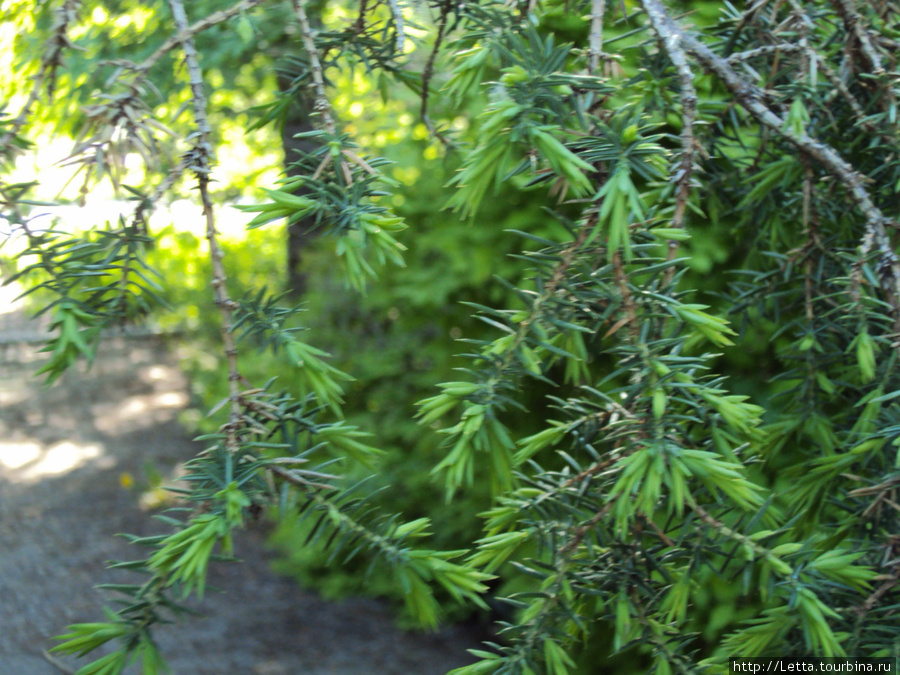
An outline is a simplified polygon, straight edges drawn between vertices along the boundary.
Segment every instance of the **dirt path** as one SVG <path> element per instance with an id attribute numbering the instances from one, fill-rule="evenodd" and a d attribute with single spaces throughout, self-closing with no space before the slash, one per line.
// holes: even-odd
<path id="1" fill-rule="evenodd" d="M 62 672 L 41 655 L 68 623 L 102 619 L 103 596 L 92 586 L 123 580 L 104 568 L 105 560 L 137 558 L 137 552 L 114 533 L 150 534 L 160 528 L 139 505 L 140 490 L 126 487 L 129 477 L 139 478 L 148 464 L 166 474 L 197 450 L 175 418 L 187 401 L 187 385 L 159 338 L 129 339 L 105 340 L 98 361 L 90 372 L 71 372 L 48 390 L 32 375 L 38 362 L 33 346 L 0 346 L 0 675 L 57 675 Z M 388 608 L 375 600 L 358 599 L 332 604 L 272 573 L 267 566 L 263 531 L 251 528 L 237 539 L 236 550 L 246 563 L 214 565 L 209 582 L 225 592 L 208 594 L 199 607 L 206 616 L 163 628 L 156 634 L 175 675 L 438 675 L 469 661 L 464 649 L 478 646 L 473 630 L 452 628 L 436 634 L 408 634 L 395 629 Z M 18 313 L 0 314 L 0 339 L 34 333 L 35 326 Z"/>

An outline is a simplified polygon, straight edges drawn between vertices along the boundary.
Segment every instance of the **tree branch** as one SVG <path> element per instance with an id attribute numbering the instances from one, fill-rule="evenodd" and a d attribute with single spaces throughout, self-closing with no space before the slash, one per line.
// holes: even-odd
<path id="1" fill-rule="evenodd" d="M 399 4 L 398 0 L 387 0 L 392 16 L 394 23 L 396 38 L 396 48 L 398 55 L 402 54 L 405 42 L 405 27 L 402 9 Z"/>
<path id="2" fill-rule="evenodd" d="M 882 285 L 894 312 L 895 330 L 900 331 L 900 260 L 895 253 L 886 229 L 890 221 L 875 204 L 865 184 L 869 179 L 857 171 L 832 147 L 811 137 L 805 131 L 798 136 L 785 124 L 785 120 L 773 112 L 764 102 L 764 94 L 760 89 L 737 74 L 726 59 L 719 56 L 694 36 L 678 27 L 660 0 L 642 0 L 651 22 L 660 29 L 662 38 L 681 45 L 708 71 L 715 74 L 745 110 L 759 123 L 791 143 L 802 152 L 820 165 L 846 189 L 851 199 L 866 220 L 866 228 L 860 244 L 861 261 L 876 249 L 879 257 L 878 271 L 882 279 Z"/>
<path id="3" fill-rule="evenodd" d="M 187 41 L 192 39 L 195 35 L 223 22 L 242 12 L 261 4 L 267 0 L 242 0 L 232 7 L 216 12 L 190 25 L 179 26 L 179 32 L 167 40 L 145 60 L 133 69 L 141 78 L 151 68 L 168 52 Z"/>
<path id="4" fill-rule="evenodd" d="M 841 17 L 848 32 L 852 33 L 859 43 L 862 52 L 868 63 L 874 75 L 883 75 L 885 71 L 874 45 L 862 25 L 862 17 L 858 14 L 852 0 L 832 0 L 835 9 Z"/>
<path id="5" fill-rule="evenodd" d="M 431 135 L 437 138 L 448 148 L 452 145 L 449 140 L 445 138 L 443 134 L 438 133 L 428 114 L 429 89 L 436 57 L 440 49 L 446 28 L 451 7 L 451 3 L 447 0 L 442 6 L 440 19 L 434 45 L 423 70 L 420 115 L 423 122 Z"/>
<path id="6" fill-rule="evenodd" d="M 0 139 L 0 153 L 5 153 L 12 139 L 19 133 L 30 117 L 33 106 L 40 97 L 43 86 L 47 80 L 48 97 L 53 98 L 56 70 L 62 63 L 62 53 L 65 48 L 74 47 L 67 35 L 69 25 L 75 20 L 78 0 L 65 0 L 63 4 L 54 11 L 55 18 L 50 37 L 47 42 L 47 47 L 37 74 L 34 77 L 33 86 L 25 103 L 6 131 Z"/>
<path id="7" fill-rule="evenodd" d="M 675 67 L 679 77 L 682 118 L 681 142 L 682 148 L 679 167 L 673 178 L 677 186 L 676 193 L 675 209 L 671 222 L 671 227 L 679 229 L 683 228 L 684 218 L 691 187 L 691 181 L 694 165 L 694 124 L 696 116 L 698 98 L 694 84 L 694 75 L 688 63 L 686 54 L 681 45 L 682 34 L 667 32 L 664 18 L 657 12 L 650 11 L 647 3 L 643 4 L 662 47 Z M 667 259 L 670 263 L 676 256 L 679 245 L 677 240 L 669 240 L 667 247 Z M 674 267 L 670 267 L 666 272 L 666 281 L 670 282 L 674 274 Z"/>
<path id="8" fill-rule="evenodd" d="M 591 7 L 592 11 L 590 17 L 591 21 L 591 25 L 589 37 L 589 66 L 591 75 L 596 74 L 599 69 L 601 58 L 603 54 L 603 23 L 606 4 L 605 0 L 592 0 Z"/>
<path id="9" fill-rule="evenodd" d="M 238 450 L 237 431 L 241 424 L 241 414 L 239 381 L 241 377 L 237 367 L 237 352 L 232 330 L 232 314 L 235 304 L 228 295 L 226 284 L 226 274 L 222 262 L 223 254 L 218 244 L 212 203 L 209 193 L 209 186 L 212 152 L 204 84 L 198 56 L 192 38 L 186 33 L 189 29 L 182 0 L 168 0 L 182 38 L 181 42 L 189 77 L 194 115 L 197 128 L 195 144 L 190 154 L 192 161 L 189 167 L 196 174 L 206 225 L 206 237 L 208 241 L 213 275 L 212 282 L 215 300 L 222 318 L 222 340 L 228 368 L 230 412 L 226 428 L 226 447 L 232 452 Z"/>
<path id="10" fill-rule="evenodd" d="M 315 45 L 314 36 L 305 8 L 306 0 L 294 0 L 294 7 L 301 29 L 301 38 L 309 59 L 315 99 L 313 108 L 321 115 L 323 126 L 328 133 L 333 136 L 336 134 L 336 126 L 332 112 L 331 105 L 327 97 L 324 80 L 323 71 L 318 51 Z"/>

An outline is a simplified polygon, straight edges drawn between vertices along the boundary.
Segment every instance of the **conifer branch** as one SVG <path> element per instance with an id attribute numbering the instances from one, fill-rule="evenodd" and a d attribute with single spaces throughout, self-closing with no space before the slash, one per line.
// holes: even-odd
<path id="1" fill-rule="evenodd" d="M 872 73 L 877 76 L 883 75 L 885 72 L 880 57 L 863 24 L 863 20 L 856 9 L 853 0 L 830 0 L 833 6 L 842 19 L 848 32 L 852 34 L 856 39 Z"/>
<path id="2" fill-rule="evenodd" d="M 656 12 L 647 11 L 648 16 L 661 45 L 676 69 L 679 78 L 682 123 L 681 138 L 681 151 L 679 167 L 673 178 L 676 185 L 675 210 L 671 220 L 671 228 L 683 229 L 685 212 L 690 194 L 692 176 L 694 168 L 694 123 L 696 118 L 698 98 L 694 83 L 694 75 L 687 61 L 687 56 L 681 45 L 681 34 L 668 32 L 662 17 Z M 679 247 L 679 241 L 669 240 L 667 247 L 667 261 L 674 261 Z M 674 267 L 670 267 L 666 273 L 666 281 L 670 282 L 674 275 Z"/>
<path id="3" fill-rule="evenodd" d="M 435 61 L 443 40 L 451 8 L 451 0 L 446 0 L 442 5 L 434 44 L 425 65 L 422 75 L 422 86 L 420 110 L 420 117 L 431 135 L 439 140 L 446 147 L 450 148 L 453 144 L 443 134 L 438 132 L 428 113 L 428 107 L 432 75 Z"/>
<path id="4" fill-rule="evenodd" d="M 798 135 L 788 128 L 784 119 L 772 111 L 765 103 L 765 95 L 760 89 L 737 74 L 727 60 L 717 55 L 693 35 L 679 28 L 660 0 L 642 0 L 646 12 L 664 40 L 671 40 L 683 45 L 686 51 L 694 56 L 706 70 L 715 74 L 745 110 L 762 125 L 789 142 L 820 165 L 844 186 L 853 202 L 866 219 L 866 228 L 860 244 L 860 263 L 874 250 L 878 256 L 878 272 L 882 279 L 883 289 L 892 307 L 896 331 L 900 333 L 900 260 L 894 250 L 886 228 L 893 225 L 875 203 L 866 185 L 869 180 L 852 166 L 831 146 L 809 136 L 805 131 Z"/>
<path id="5" fill-rule="evenodd" d="M 34 106 L 40 98 L 43 89 L 46 84 L 48 98 L 52 99 L 54 94 L 56 70 L 62 65 L 62 56 L 65 49 L 76 48 L 68 37 L 69 25 L 75 21 L 77 9 L 82 2 L 79 0 L 65 0 L 54 12 L 54 21 L 49 39 L 37 73 L 34 77 L 31 90 L 19 113 L 12 121 L 0 140 L 0 153 L 6 153 L 12 141 L 29 120 Z"/>
<path id="6" fill-rule="evenodd" d="M 368 0 L 361 0 L 358 11 L 357 19 L 354 24 L 353 31 L 358 35 L 362 34 L 365 30 L 366 19 L 366 15 L 368 11 Z"/>
<path id="7" fill-rule="evenodd" d="M 589 72 L 593 75 L 597 75 L 600 65 L 601 59 L 603 56 L 603 23 L 606 5 L 606 0 L 592 0 L 591 5 L 591 23 L 589 37 Z"/>
<path id="8" fill-rule="evenodd" d="M 637 308 L 633 296 L 629 287 L 629 282 L 619 250 L 613 254 L 612 261 L 615 281 L 618 288 L 625 316 L 620 322 L 614 326 L 617 328 L 627 324 L 631 338 L 636 342 L 639 338 L 640 328 L 638 321 Z M 604 337 L 610 336 L 613 332 L 611 328 Z"/>
<path id="9" fill-rule="evenodd" d="M 397 55 L 402 55 L 405 44 L 405 26 L 402 8 L 397 0 L 387 0 L 394 23 Z"/>
<path id="10" fill-rule="evenodd" d="M 237 433 L 241 423 L 241 414 L 239 381 L 241 377 L 237 365 L 237 352 L 232 327 L 233 322 L 232 315 L 236 305 L 229 297 L 226 284 L 227 277 L 222 260 L 224 256 L 218 242 L 214 212 L 209 190 L 212 156 L 212 150 L 203 77 L 193 39 L 188 35 L 189 27 L 182 0 L 168 0 L 178 28 L 183 38 L 181 43 L 188 72 L 196 128 L 194 145 L 190 153 L 190 168 L 196 176 L 206 225 L 206 231 L 213 276 L 211 281 L 216 305 L 221 315 L 221 333 L 227 365 L 230 406 L 229 420 L 226 426 L 226 445 L 230 451 L 236 452 L 238 448 Z"/>
<path id="11" fill-rule="evenodd" d="M 337 129 L 334 119 L 331 105 L 326 92 L 323 70 L 318 50 L 315 44 L 314 34 L 306 12 L 306 0 L 293 0 L 293 5 L 301 30 L 301 38 L 310 63 L 310 73 L 313 81 L 314 101 L 314 109 L 321 116 L 323 128 L 332 136 L 336 135 Z"/>
<path id="12" fill-rule="evenodd" d="M 138 65 L 128 69 L 135 71 L 138 78 L 143 78 L 152 67 L 170 51 L 204 31 L 226 21 L 231 18 L 266 2 L 268 0 L 242 0 L 231 7 L 215 12 L 191 25 L 179 26 L 177 33 L 169 38 L 148 57 Z M 122 65 L 127 68 L 127 64 Z"/>

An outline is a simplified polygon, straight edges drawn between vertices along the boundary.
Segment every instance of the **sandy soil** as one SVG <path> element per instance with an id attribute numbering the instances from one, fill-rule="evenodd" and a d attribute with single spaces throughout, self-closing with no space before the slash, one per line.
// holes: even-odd
<path id="1" fill-rule="evenodd" d="M 109 559 L 133 559 L 140 554 L 115 533 L 149 534 L 162 528 L 140 505 L 140 484 L 148 466 L 169 475 L 198 449 L 175 419 L 187 402 L 187 386 L 160 338 L 105 339 L 97 362 L 89 372 L 70 372 L 49 389 L 32 375 L 40 361 L 34 346 L 21 343 L 39 328 L 16 312 L 0 315 L 0 356 L 0 675 L 55 675 L 80 662 L 64 656 L 56 666 L 42 655 L 68 623 L 99 620 L 106 598 L 92 586 L 124 580 L 123 573 L 104 569 Z M 397 631 L 388 607 L 368 598 L 331 603 L 268 570 L 264 526 L 254 525 L 237 539 L 237 553 L 245 563 L 215 565 L 209 582 L 223 591 L 209 594 L 197 606 L 205 615 L 165 627 L 156 634 L 175 675 L 380 675 L 437 675 L 470 661 L 465 649 L 479 646 L 474 629 L 455 627 L 431 635 Z"/>

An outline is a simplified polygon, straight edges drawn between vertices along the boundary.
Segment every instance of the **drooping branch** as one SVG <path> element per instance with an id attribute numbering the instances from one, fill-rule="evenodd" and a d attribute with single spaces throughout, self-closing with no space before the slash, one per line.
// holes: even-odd
<path id="1" fill-rule="evenodd" d="M 233 323 L 232 314 L 236 304 L 229 297 L 226 285 L 226 275 L 222 261 L 223 254 L 218 243 L 212 202 L 209 193 L 209 184 L 212 160 L 211 133 L 207 113 L 207 103 L 199 60 L 192 38 L 186 34 L 189 28 L 182 0 L 169 0 L 175 21 L 183 38 L 181 42 L 189 78 L 196 129 L 196 139 L 190 154 L 190 169 L 196 174 L 206 227 L 206 237 L 208 242 L 213 275 L 211 283 L 216 304 L 221 314 L 222 322 L 221 332 L 228 371 L 230 409 L 229 420 L 226 426 L 226 447 L 231 451 L 238 450 L 237 431 L 241 423 L 241 414 L 239 382 L 240 376 L 237 365 L 237 351 L 232 330 Z"/>
<path id="2" fill-rule="evenodd" d="M 877 51 L 862 23 L 862 18 L 857 11 L 852 0 L 832 0 L 835 9 L 842 19 L 848 32 L 852 33 L 856 39 L 865 58 L 873 74 L 881 76 L 885 72 Z"/>
<path id="3" fill-rule="evenodd" d="M 450 147 L 450 142 L 443 134 L 438 133 L 428 113 L 429 92 L 435 60 L 440 49 L 445 33 L 451 6 L 451 2 L 443 2 L 440 18 L 434 44 L 423 70 L 420 112 L 420 117 L 431 135 L 437 138 L 446 146 Z"/>
<path id="4" fill-rule="evenodd" d="M 776 55 L 803 52 L 814 64 L 815 72 L 821 72 L 834 88 L 825 99 L 827 103 L 839 94 L 850 107 L 862 128 L 870 132 L 876 133 L 877 131 L 858 99 L 849 89 L 839 73 L 832 68 L 819 53 L 807 45 L 788 43 L 779 43 L 772 45 L 768 45 L 733 54 L 726 59 L 731 64 L 748 61 L 755 58 L 772 54 Z M 889 142 L 897 142 L 890 137 L 882 136 Z"/>
<path id="5" fill-rule="evenodd" d="M 180 26 L 177 34 L 170 37 L 146 59 L 133 69 L 141 78 L 168 52 L 189 40 L 198 34 L 233 17 L 238 14 L 251 9 L 267 0 L 242 0 L 231 7 L 214 13 L 188 26 Z"/>
<path id="6" fill-rule="evenodd" d="M 318 50 L 315 44 L 314 35 L 306 11 L 306 0 L 294 0 L 294 8 L 301 30 L 301 38 L 310 63 L 310 71 L 313 82 L 314 96 L 314 108 L 321 117 L 323 126 L 330 135 L 335 135 L 337 129 L 332 112 L 332 108 L 326 93 L 323 70 Z"/>
<path id="7" fill-rule="evenodd" d="M 670 226 L 677 229 L 683 228 L 685 211 L 689 197 L 694 166 L 694 148 L 695 144 L 694 129 L 698 100 L 694 82 L 694 75 L 688 63 L 687 56 L 681 45 L 681 34 L 667 32 L 662 18 L 659 14 L 648 10 L 648 16 L 664 50 L 675 67 L 679 77 L 682 122 L 681 141 L 682 146 L 679 167 L 673 179 L 676 185 L 675 209 Z M 670 262 L 675 258 L 679 245 L 677 240 L 669 240 L 667 258 Z M 667 281 L 671 281 L 675 270 L 671 266 L 666 273 Z"/>
<path id="8" fill-rule="evenodd" d="M 399 4 L 398 0 L 387 0 L 393 18 L 396 37 L 396 48 L 398 55 L 402 54 L 405 43 L 405 26 L 402 8 Z"/>
<path id="9" fill-rule="evenodd" d="M 878 272 L 881 276 L 883 288 L 893 308 L 895 325 L 895 330 L 900 330 L 900 260 L 894 251 L 887 231 L 890 221 L 875 203 L 866 185 L 868 178 L 857 171 L 831 146 L 809 136 L 805 131 L 797 135 L 783 119 L 766 105 L 764 93 L 755 85 L 742 78 L 725 59 L 719 56 L 693 35 L 680 28 L 660 0 L 643 0 L 644 7 L 653 25 L 657 26 L 663 40 L 671 40 L 680 45 L 700 63 L 705 70 L 715 74 L 743 108 L 759 123 L 795 146 L 800 151 L 817 163 L 846 189 L 851 199 L 866 221 L 866 229 L 860 244 L 860 257 L 864 260 L 874 249 L 879 254 Z"/>
<path id="10" fill-rule="evenodd" d="M 50 37 L 38 71 L 34 77 L 32 87 L 27 99 L 17 116 L 12 121 L 9 127 L 0 139 L 0 153 L 4 153 L 13 139 L 21 130 L 26 123 L 46 84 L 48 97 L 53 98 L 56 71 L 61 64 L 63 51 L 74 46 L 68 38 L 68 29 L 70 24 L 74 22 L 80 0 L 65 0 L 61 6 L 55 10 L 55 16 Z"/>

